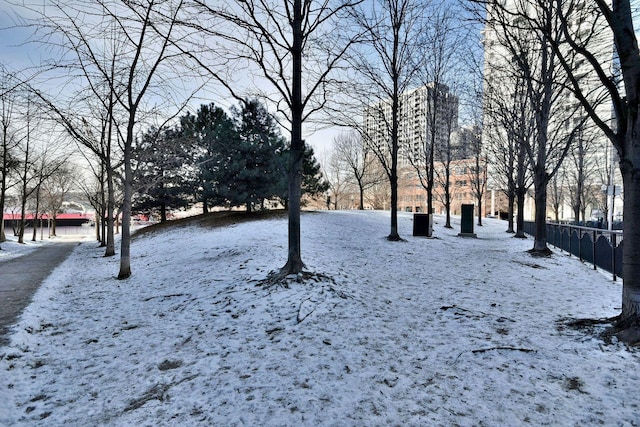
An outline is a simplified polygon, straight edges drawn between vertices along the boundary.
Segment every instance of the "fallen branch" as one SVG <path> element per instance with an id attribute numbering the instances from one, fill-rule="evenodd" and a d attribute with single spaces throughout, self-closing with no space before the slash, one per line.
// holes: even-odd
<path id="1" fill-rule="evenodd" d="M 307 298 L 302 301 L 301 302 L 298 309 L 297 319 L 297 323 L 299 324 L 303 321 L 316 310 L 316 307 L 309 311 L 305 314 L 303 316 L 302 311 L 302 310 L 304 303 L 311 300 L 310 298 Z"/>
<path id="2" fill-rule="evenodd" d="M 506 346 L 500 346 L 498 347 L 494 347 L 482 349 L 478 349 L 472 350 L 472 353 L 482 353 L 495 350 L 503 350 L 518 351 L 528 353 L 534 353 L 538 350 L 523 348 L 512 347 Z"/>
<path id="3" fill-rule="evenodd" d="M 176 297 L 180 297 L 189 295 L 190 294 L 182 293 L 176 293 L 178 294 L 158 295 L 149 297 L 142 300 L 143 302 L 147 302 L 153 299 L 158 298 L 167 299 Z"/>
<path id="4" fill-rule="evenodd" d="M 166 394 L 169 389 L 174 386 L 193 379 L 197 377 L 197 375 L 191 375 L 180 380 L 176 382 L 167 384 L 157 384 L 152 387 L 148 390 L 139 398 L 131 400 L 128 405 L 124 410 L 124 412 L 128 412 L 139 408 L 143 406 L 147 403 L 152 400 L 156 400 L 163 402 L 166 398 Z"/>
<path id="5" fill-rule="evenodd" d="M 471 352 L 475 354 L 487 352 L 495 350 L 503 350 L 518 351 L 528 353 L 536 353 L 538 350 L 531 349 L 514 347 L 506 346 L 497 346 L 499 347 L 494 347 L 482 349 L 471 350 Z M 464 353 L 469 352 L 466 350 L 459 353 L 455 359 L 449 364 L 453 365 L 456 364 L 459 359 Z"/>
<path id="6" fill-rule="evenodd" d="M 516 321 L 512 319 L 494 314 L 481 311 L 477 310 L 471 310 L 458 306 L 454 304 L 450 306 L 441 306 L 439 310 L 446 311 L 452 309 L 461 311 L 462 312 L 468 313 L 475 316 L 482 317 L 477 314 L 484 316 L 495 317 L 496 321 L 500 322 L 509 321 L 515 323 Z"/>

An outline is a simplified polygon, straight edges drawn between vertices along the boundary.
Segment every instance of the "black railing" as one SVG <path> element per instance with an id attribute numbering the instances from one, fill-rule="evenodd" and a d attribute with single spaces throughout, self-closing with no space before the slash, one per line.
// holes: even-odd
<path id="1" fill-rule="evenodd" d="M 578 257 L 582 261 L 591 263 L 595 269 L 600 268 L 613 274 L 613 280 L 622 275 L 623 232 L 619 230 L 608 231 L 610 230 L 564 224 L 547 223 L 546 227 L 547 235 L 547 243 Z M 524 225 L 524 233 L 535 236 L 535 223 L 526 221 Z"/>

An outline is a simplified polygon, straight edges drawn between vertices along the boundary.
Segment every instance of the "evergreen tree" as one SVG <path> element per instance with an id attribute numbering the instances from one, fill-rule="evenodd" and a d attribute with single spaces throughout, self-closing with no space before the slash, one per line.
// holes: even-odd
<path id="1" fill-rule="evenodd" d="M 236 129 L 233 122 L 224 110 L 212 103 L 208 105 L 201 105 L 196 116 L 188 113 L 181 118 L 182 134 L 191 139 L 194 147 L 193 157 L 197 174 L 193 190 L 197 199 L 203 203 L 203 210 L 206 214 L 210 206 L 225 204 L 226 200 L 222 190 L 227 180 L 227 165 L 232 159 L 231 150 L 237 139 Z"/>
<path id="2" fill-rule="evenodd" d="M 305 148 L 303 160 L 303 170 L 302 193 L 311 196 L 313 199 L 326 193 L 329 189 L 329 183 L 324 178 L 321 171 L 321 166 L 315 157 L 314 151 L 311 146 L 306 145 Z"/>
<path id="3" fill-rule="evenodd" d="M 233 109 L 233 119 L 229 117 L 222 109 L 213 104 L 202 105 L 195 116 L 188 113 L 181 120 L 182 134 L 193 141 L 198 175 L 194 191 L 198 194 L 197 199 L 203 202 L 205 213 L 208 206 L 245 206 L 250 213 L 256 206 L 264 206 L 264 200 L 279 198 L 287 207 L 289 151 L 288 144 L 282 136 L 274 118 L 258 100 L 250 100 L 242 103 L 241 107 Z M 303 177 L 302 192 L 316 197 L 328 190 L 328 184 L 322 177 L 320 165 L 315 158 L 312 147 L 305 147 L 303 161 Z"/>
<path id="4" fill-rule="evenodd" d="M 134 148 L 134 158 L 137 159 L 134 183 L 136 190 L 133 201 L 133 210 L 138 212 L 151 213 L 160 213 L 161 222 L 167 221 L 167 209 L 175 209 L 189 206 L 192 202 L 188 185 L 184 178 L 184 170 L 188 155 L 188 148 L 185 144 L 185 140 L 181 137 L 179 129 L 169 129 L 162 131 L 155 129 L 149 129 Z"/>
<path id="5" fill-rule="evenodd" d="M 314 198 L 322 195 L 328 191 L 330 186 L 323 176 L 321 171 L 321 167 L 315 156 L 313 148 L 305 144 L 302 169 L 302 195 L 306 194 Z M 287 180 L 288 174 L 284 173 L 281 177 L 275 184 L 276 188 L 275 192 L 279 197 L 285 207 L 288 206 L 287 194 L 288 182 Z M 285 168 L 288 163 L 289 152 L 285 150 L 279 157 L 279 161 L 280 167 Z"/>
<path id="6" fill-rule="evenodd" d="M 236 144 L 231 150 L 229 163 L 226 165 L 228 182 L 224 189 L 227 200 L 233 205 L 245 205 L 248 211 L 252 210 L 254 205 L 263 205 L 264 201 L 276 195 L 274 189 L 275 183 L 279 182 L 285 172 L 280 163 L 278 157 L 285 149 L 285 142 L 278 129 L 276 122 L 263 105 L 256 99 L 243 103 L 241 110 L 234 110 L 235 115 L 237 135 Z"/>

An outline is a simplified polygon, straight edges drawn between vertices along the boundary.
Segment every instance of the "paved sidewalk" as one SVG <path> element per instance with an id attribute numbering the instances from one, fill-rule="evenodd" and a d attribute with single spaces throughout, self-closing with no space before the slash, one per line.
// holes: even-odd
<path id="1" fill-rule="evenodd" d="M 0 347 L 9 344 L 7 335 L 11 326 L 15 323 L 25 307 L 30 303 L 33 295 L 52 270 L 65 260 L 78 242 L 58 242 L 53 244 L 46 245 L 20 257 L 0 262 Z"/>

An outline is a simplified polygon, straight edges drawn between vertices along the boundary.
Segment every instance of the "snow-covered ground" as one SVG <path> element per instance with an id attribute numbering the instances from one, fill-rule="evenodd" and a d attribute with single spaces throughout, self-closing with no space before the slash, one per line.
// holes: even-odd
<path id="1" fill-rule="evenodd" d="M 35 242 L 31 240 L 31 235 L 27 236 L 25 234 L 24 244 L 17 243 L 18 238 L 7 230 L 6 236 L 7 240 L 4 242 L 0 243 L 0 262 L 10 259 L 26 255 L 30 252 L 44 245 L 52 243 L 54 241 L 48 238 L 45 240 L 40 240 L 39 235 Z"/>
<path id="2" fill-rule="evenodd" d="M 622 284 L 559 251 L 550 259 L 534 259 L 526 253 L 533 241 L 511 239 L 500 220 L 485 220 L 485 226 L 476 228 L 478 239 L 458 238 L 459 220 L 454 220 L 454 231 L 435 225 L 437 240 L 411 237 L 411 215 L 400 214 L 399 223 L 404 242 L 388 242 L 389 212 L 332 212 L 304 213 L 302 220 L 303 258 L 310 270 L 334 278 L 267 288 L 257 282 L 286 262 L 286 220 L 254 221 L 220 229 L 179 228 L 138 238 L 133 245 L 133 276 L 125 281 L 117 281 L 118 258 L 105 259 L 94 243 L 83 243 L 46 281 L 16 327 L 9 346 L 0 348 L 0 425 L 127 425 L 372 426 L 411 425 L 509 426 L 520 425 L 639 425 L 640 353 L 621 344 L 606 345 L 584 332 L 566 328 L 563 318 L 602 318 L 619 313 Z"/>

